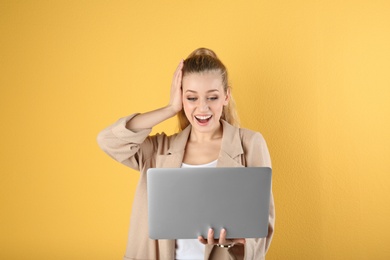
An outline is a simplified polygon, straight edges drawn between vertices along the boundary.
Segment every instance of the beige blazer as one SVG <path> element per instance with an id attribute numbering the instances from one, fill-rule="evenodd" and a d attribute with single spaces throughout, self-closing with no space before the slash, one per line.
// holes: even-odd
<path id="1" fill-rule="evenodd" d="M 163 134 L 165 133 L 149 136 L 151 129 L 146 129 L 135 132 L 131 131 L 125 127 L 126 123 L 137 114 L 133 114 L 120 120 L 103 130 L 98 136 L 98 143 L 102 150 L 116 160 L 136 170 L 141 173 L 134 200 L 126 253 L 124 259 L 141 260 L 173 260 L 175 256 L 175 240 L 152 240 L 148 238 L 148 223 L 146 179 L 146 170 L 152 167 L 167 168 L 181 167 L 187 141 L 191 130 L 191 125 L 181 132 L 170 136 Z M 218 159 L 217 167 L 271 166 L 270 157 L 266 143 L 261 134 L 250 130 L 235 127 L 222 120 L 223 130 L 221 149 Z M 245 246 L 237 245 L 228 250 L 214 246 L 206 246 L 204 259 L 217 260 L 235 259 L 256 260 L 265 259 L 265 255 L 270 245 L 274 230 L 275 214 L 273 196 L 271 196 L 269 221 L 269 233 L 267 237 L 262 239 L 246 239 Z"/>

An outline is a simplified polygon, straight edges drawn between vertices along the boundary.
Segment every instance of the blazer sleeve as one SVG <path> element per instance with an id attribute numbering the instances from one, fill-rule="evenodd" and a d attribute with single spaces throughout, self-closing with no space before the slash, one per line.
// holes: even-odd
<path id="1" fill-rule="evenodd" d="M 126 128 L 126 123 L 138 114 L 132 114 L 132 115 L 119 119 L 117 122 L 107 127 L 98 134 L 97 139 L 98 144 L 102 150 L 115 160 L 123 164 L 136 170 L 142 169 L 142 164 L 153 152 L 153 140 L 149 136 L 152 129 L 145 129 L 135 132 Z"/>
<path id="2" fill-rule="evenodd" d="M 246 130 L 242 130 L 241 137 L 243 146 L 246 165 L 244 166 L 251 167 L 272 167 L 271 162 L 269 151 L 265 140 L 263 136 L 259 133 Z M 243 251 L 233 247 L 231 251 L 236 259 L 243 259 L 247 260 L 258 259 L 265 259 L 265 255 L 269 248 L 274 233 L 275 217 L 275 213 L 274 200 L 271 187 L 271 195 L 270 202 L 269 215 L 268 234 L 266 238 L 250 239 L 246 239 L 246 243 Z"/>

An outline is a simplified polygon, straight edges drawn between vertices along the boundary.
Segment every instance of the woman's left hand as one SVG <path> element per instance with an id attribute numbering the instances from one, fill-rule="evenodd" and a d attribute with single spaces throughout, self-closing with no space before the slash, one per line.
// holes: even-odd
<path id="1" fill-rule="evenodd" d="M 230 245 L 232 246 L 238 244 L 245 244 L 245 238 L 227 239 L 226 238 L 226 231 L 225 229 L 221 229 L 219 239 L 214 239 L 214 231 L 211 227 L 208 232 L 208 235 L 207 239 L 206 239 L 201 236 L 198 237 L 198 239 L 202 244 L 209 245 L 218 245 L 216 244 L 223 245 Z"/>

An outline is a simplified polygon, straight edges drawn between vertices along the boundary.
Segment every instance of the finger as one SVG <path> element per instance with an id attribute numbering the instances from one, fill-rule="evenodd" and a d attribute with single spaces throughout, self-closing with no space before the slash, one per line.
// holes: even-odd
<path id="1" fill-rule="evenodd" d="M 182 59 L 178 65 L 174 73 L 174 78 L 177 78 L 178 74 L 180 74 L 184 65 L 184 60 Z"/>
<path id="2" fill-rule="evenodd" d="M 182 71 L 180 70 L 177 74 L 175 80 L 175 85 L 179 88 L 181 87 L 182 79 Z"/>
<path id="3" fill-rule="evenodd" d="M 211 245 L 214 244 L 215 244 L 214 237 L 214 231 L 211 227 L 208 232 L 208 238 L 207 243 Z"/>
<path id="4" fill-rule="evenodd" d="M 179 88 L 181 87 L 182 79 L 182 73 L 183 63 L 183 59 L 179 64 L 174 74 L 172 82 L 172 87 L 175 88 Z"/>
<path id="5" fill-rule="evenodd" d="M 198 238 L 199 242 L 203 244 L 207 244 L 207 240 L 202 237 L 203 236 L 198 236 Z"/>
<path id="6" fill-rule="evenodd" d="M 222 230 L 221 228 L 219 240 L 219 244 L 224 244 L 228 243 L 226 241 L 226 229 L 223 228 Z"/>

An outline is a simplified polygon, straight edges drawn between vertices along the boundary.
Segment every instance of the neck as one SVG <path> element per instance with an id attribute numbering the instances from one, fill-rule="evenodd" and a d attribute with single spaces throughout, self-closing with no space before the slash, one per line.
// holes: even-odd
<path id="1" fill-rule="evenodd" d="M 214 130 L 209 132 L 200 132 L 193 128 L 191 129 L 190 140 L 192 142 L 197 142 L 201 143 L 202 142 L 206 142 L 215 140 L 223 138 L 222 137 L 223 130 L 222 128 L 222 124 L 220 123 L 218 127 Z"/>

